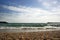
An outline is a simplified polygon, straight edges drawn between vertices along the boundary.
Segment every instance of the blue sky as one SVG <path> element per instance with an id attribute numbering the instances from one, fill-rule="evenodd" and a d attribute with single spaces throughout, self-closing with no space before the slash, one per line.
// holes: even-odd
<path id="1" fill-rule="evenodd" d="M 42 23 L 47 22 L 60 22 L 60 0 L 0 0 L 0 21 L 6 21 L 11 22 L 15 22 L 19 23 L 17 22 L 22 23 L 39 23 L 44 22 Z"/>

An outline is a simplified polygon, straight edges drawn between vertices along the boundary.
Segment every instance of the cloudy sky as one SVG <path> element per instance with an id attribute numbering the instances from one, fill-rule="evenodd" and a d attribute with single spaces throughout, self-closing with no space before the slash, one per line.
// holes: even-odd
<path id="1" fill-rule="evenodd" d="M 42 23 L 49 22 L 60 22 L 60 0 L 0 0 L 0 21 L 6 21 L 11 22 L 15 22 L 19 23 L 17 22 L 22 23 L 39 23 L 44 22 Z"/>

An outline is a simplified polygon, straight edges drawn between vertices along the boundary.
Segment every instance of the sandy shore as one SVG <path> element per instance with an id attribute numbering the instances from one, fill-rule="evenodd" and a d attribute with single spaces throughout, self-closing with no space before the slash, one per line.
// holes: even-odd
<path id="1" fill-rule="evenodd" d="M 0 32 L 0 40 L 60 40 L 60 30 L 58 31 L 59 30 L 55 31 L 45 31 L 33 32 Z"/>

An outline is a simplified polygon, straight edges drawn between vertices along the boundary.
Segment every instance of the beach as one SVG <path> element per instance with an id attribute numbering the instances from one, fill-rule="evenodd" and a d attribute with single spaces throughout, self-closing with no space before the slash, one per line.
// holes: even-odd
<path id="1" fill-rule="evenodd" d="M 17 33 L 13 32 L 0 32 L 0 40 L 60 40 L 60 31 L 42 31 L 44 32 L 40 31 L 42 32 L 15 32 Z"/>
<path id="2" fill-rule="evenodd" d="M 50 30 L 48 27 L 46 31 L 46 29 L 42 30 L 44 29 L 40 29 L 36 31 L 36 29 L 29 29 L 23 28 L 25 29 L 21 28 L 23 29 L 10 29 L 6 28 L 8 29 L 0 29 L 0 40 L 60 40 L 60 30 L 56 30 L 54 29 Z M 29 31 L 28 32 L 28 30 L 29 30 Z M 34 30 L 35 30 L 35 31 L 34 32 Z M 39 30 L 40 30 L 40 31 L 39 32 Z"/>

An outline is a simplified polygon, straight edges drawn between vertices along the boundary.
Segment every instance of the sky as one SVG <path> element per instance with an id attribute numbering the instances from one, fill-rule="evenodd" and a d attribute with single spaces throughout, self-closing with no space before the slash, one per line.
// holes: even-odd
<path id="1" fill-rule="evenodd" d="M 0 21 L 6 21 L 12 23 L 40 23 L 53 22 L 60 22 L 60 0 L 0 0 Z"/>

